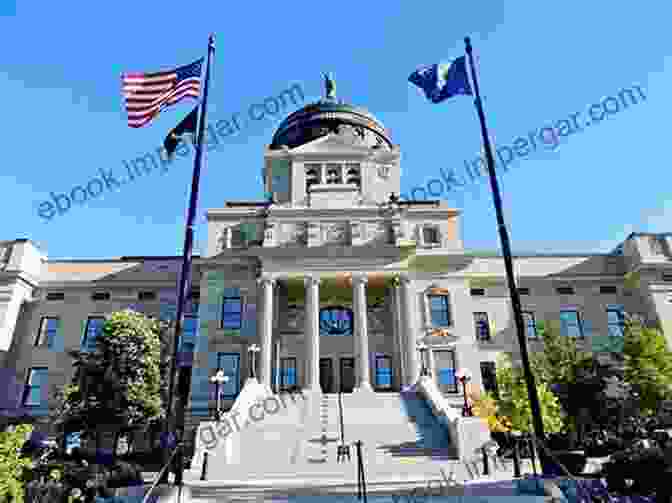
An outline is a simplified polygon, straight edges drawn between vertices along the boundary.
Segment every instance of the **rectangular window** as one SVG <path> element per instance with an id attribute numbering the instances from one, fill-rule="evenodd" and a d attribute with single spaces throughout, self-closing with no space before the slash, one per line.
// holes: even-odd
<path id="1" fill-rule="evenodd" d="M 482 288 L 474 288 L 470 289 L 470 295 L 473 296 L 484 296 L 485 294 L 485 290 Z"/>
<path id="2" fill-rule="evenodd" d="M 497 396 L 496 366 L 495 362 L 488 361 L 486 362 L 481 362 L 480 364 L 482 381 L 484 390 Z"/>
<path id="3" fill-rule="evenodd" d="M 583 337 L 583 333 L 581 321 L 578 311 L 574 309 L 572 310 L 563 310 L 560 312 L 561 332 L 562 336 L 579 338 Z"/>
<path id="4" fill-rule="evenodd" d="M 437 374 L 438 386 L 440 390 L 445 393 L 458 393 L 457 382 L 455 375 L 455 352 L 452 350 L 434 350 L 434 356 L 435 366 Z"/>
<path id="5" fill-rule="evenodd" d="M 533 312 L 523 312 L 523 318 L 525 323 L 527 338 L 537 338 L 537 334 L 536 321 Z"/>
<path id="6" fill-rule="evenodd" d="M 660 255 L 664 254 L 663 241 L 659 236 L 649 236 L 649 244 L 651 251 L 652 255 Z"/>
<path id="7" fill-rule="evenodd" d="M 477 341 L 488 341 L 491 339 L 490 328 L 488 317 L 488 314 L 484 312 L 475 312 L 474 317 L 476 333 L 476 337 Z"/>
<path id="8" fill-rule="evenodd" d="M 428 245 L 433 244 L 439 244 L 440 240 L 439 239 L 439 234 L 438 229 L 434 226 L 429 225 L 423 227 L 423 238 L 424 244 Z"/>
<path id="9" fill-rule="evenodd" d="M 89 317 L 87 320 L 83 339 L 81 345 L 81 351 L 94 351 L 96 347 L 96 338 L 102 333 L 102 329 L 105 322 L 105 317 Z"/>
<path id="10" fill-rule="evenodd" d="M 574 295 L 574 291 L 573 287 L 557 287 L 556 290 L 557 294 L 562 295 Z"/>
<path id="11" fill-rule="evenodd" d="M 52 293 L 47 293 L 46 300 L 49 301 L 60 301 L 64 300 L 64 293 L 62 292 L 50 292 Z"/>
<path id="12" fill-rule="evenodd" d="M 292 357 L 283 357 L 280 362 L 281 367 L 280 380 L 280 390 L 288 390 L 294 388 L 296 385 L 296 358 Z"/>
<path id="13" fill-rule="evenodd" d="M 220 387 L 223 400 L 224 399 L 232 399 L 236 398 L 240 390 L 240 357 L 239 353 L 217 353 L 217 368 L 223 370 L 224 374 L 229 379 Z"/>
<path id="14" fill-rule="evenodd" d="M 60 319 L 57 317 L 42 317 L 37 337 L 35 341 L 35 347 L 43 347 L 52 348 L 56 337 L 57 337 L 60 324 Z"/>
<path id="15" fill-rule="evenodd" d="M 327 164 L 326 169 L 326 174 L 327 178 L 326 183 L 329 184 L 342 184 L 342 170 L 341 165 L 337 164 Z"/>
<path id="16" fill-rule="evenodd" d="M 22 402 L 23 406 L 33 407 L 41 405 L 46 398 L 45 394 L 48 384 L 48 368 L 44 367 L 34 367 L 29 370 Z"/>
<path id="17" fill-rule="evenodd" d="M 375 375 L 376 381 L 376 387 L 379 389 L 390 389 L 392 386 L 392 360 L 390 356 L 382 355 L 378 355 L 375 360 L 376 364 L 376 371 Z"/>
<path id="18" fill-rule="evenodd" d="M 138 295 L 138 300 L 147 302 L 148 301 L 152 301 L 156 300 L 156 292 L 152 291 L 140 291 Z"/>
<path id="19" fill-rule="evenodd" d="M 663 274 L 662 276 L 662 280 L 665 282 L 672 282 L 672 274 Z"/>
<path id="20" fill-rule="evenodd" d="M 436 327 L 449 327 L 451 324 L 449 296 L 447 295 L 430 295 L 428 296 L 430 307 L 431 324 Z"/>
<path id="21" fill-rule="evenodd" d="M 110 299 L 110 293 L 108 292 L 94 292 L 91 297 L 93 301 L 109 301 Z"/>
<path id="22" fill-rule="evenodd" d="M 222 321 L 222 328 L 227 329 L 240 329 L 242 325 L 242 303 L 240 295 L 236 296 L 225 296 L 223 300 Z"/>
<path id="23" fill-rule="evenodd" d="M 608 330 L 609 336 L 614 337 L 624 337 L 624 331 L 625 321 L 624 310 L 621 308 L 607 308 Z"/>
<path id="24" fill-rule="evenodd" d="M 600 294 L 617 294 L 617 288 L 616 286 L 608 285 L 602 285 L 604 286 L 600 286 Z"/>
<path id="25" fill-rule="evenodd" d="M 519 295 L 530 295 L 530 289 L 528 288 L 520 288 L 518 289 Z"/>

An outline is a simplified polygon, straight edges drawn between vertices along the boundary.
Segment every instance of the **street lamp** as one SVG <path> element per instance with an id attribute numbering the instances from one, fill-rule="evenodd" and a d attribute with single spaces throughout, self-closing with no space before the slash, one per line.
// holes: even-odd
<path id="1" fill-rule="evenodd" d="M 457 379 L 462 383 L 464 392 L 464 403 L 462 411 L 462 417 L 472 417 L 473 413 L 472 408 L 468 401 L 467 393 L 466 388 L 467 383 L 471 380 L 472 376 L 469 370 L 464 368 L 459 370 L 456 374 Z"/>
<path id="2" fill-rule="evenodd" d="M 250 378 L 256 378 L 256 353 L 260 352 L 260 347 L 256 344 L 252 344 L 248 349 L 250 360 Z"/>
<path id="3" fill-rule="evenodd" d="M 427 345 L 421 341 L 417 341 L 417 348 L 420 353 L 421 367 L 420 375 L 425 376 L 429 375 L 425 359 L 425 354 L 427 350 Z"/>
<path id="4" fill-rule="evenodd" d="M 216 398 L 217 408 L 216 415 L 217 421 L 220 421 L 223 413 L 221 405 L 221 386 L 225 383 L 229 381 L 229 376 L 225 376 L 223 369 L 218 369 L 215 375 L 210 377 L 210 382 L 215 384 L 216 390 Z"/>

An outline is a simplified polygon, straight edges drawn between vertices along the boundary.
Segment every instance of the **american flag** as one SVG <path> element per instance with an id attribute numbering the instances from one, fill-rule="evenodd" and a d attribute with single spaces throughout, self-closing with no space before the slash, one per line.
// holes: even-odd
<path id="1" fill-rule="evenodd" d="M 175 104 L 186 97 L 199 98 L 201 82 L 200 80 L 203 57 L 194 63 L 180 67 L 174 70 L 154 73 L 128 73 L 122 74 L 122 88 L 126 103 L 129 127 L 138 128 L 147 124 L 167 106 Z"/>

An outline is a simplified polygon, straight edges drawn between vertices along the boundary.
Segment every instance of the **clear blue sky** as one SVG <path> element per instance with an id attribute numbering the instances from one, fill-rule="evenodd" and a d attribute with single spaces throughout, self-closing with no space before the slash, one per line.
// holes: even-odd
<path id="1" fill-rule="evenodd" d="M 156 148 L 169 130 L 191 109 L 187 102 L 166 111 L 152 125 L 138 130 L 128 128 L 120 90 L 120 74 L 125 71 L 155 71 L 190 62 L 205 55 L 209 32 L 218 36 L 209 110 L 210 120 L 225 118 L 285 89 L 291 83 L 301 83 L 308 100 L 322 95 L 321 72 L 334 72 L 339 98 L 367 108 L 383 122 L 402 149 L 402 193 L 439 175 L 439 168 L 458 168 L 478 155 L 482 142 L 472 99 L 461 97 L 433 106 L 406 79 L 416 67 L 464 54 L 463 36 L 470 35 L 479 61 L 480 80 L 491 136 L 500 146 L 579 111 L 584 117 L 589 106 L 634 84 L 642 87 L 648 99 L 566 138 L 557 149 L 533 153 L 510 164 L 510 171 L 499 178 L 514 251 L 607 252 L 631 231 L 672 232 L 672 177 L 668 151 L 672 110 L 672 38 L 668 35 L 672 6 L 658 0 L 619 4 L 573 0 L 543 4 L 529 1 L 429 2 L 239 2 L 184 8 L 163 2 L 57 3 L 17 0 L 15 15 L 0 15 L 0 40 L 4 48 L 0 68 L 3 114 L 0 129 L 4 149 L 0 170 L 0 239 L 28 238 L 38 243 L 52 258 L 101 258 L 125 255 L 168 255 L 181 253 L 192 158 L 178 159 L 166 174 L 154 173 L 47 221 L 38 215 L 38 206 L 51 192 L 64 193 L 96 176 L 100 168 L 122 172 L 124 161 Z M 261 199 L 262 156 L 277 123 L 269 120 L 247 129 L 211 155 L 202 177 L 197 233 L 197 252 L 203 252 L 206 239 L 205 209 L 221 207 L 226 200 Z M 448 199 L 463 212 L 463 236 L 466 248 L 500 250 L 489 186 L 482 183 Z"/>

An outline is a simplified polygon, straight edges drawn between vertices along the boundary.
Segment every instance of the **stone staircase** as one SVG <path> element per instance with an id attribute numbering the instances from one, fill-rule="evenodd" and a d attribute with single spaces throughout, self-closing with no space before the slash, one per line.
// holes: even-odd
<path id="1" fill-rule="evenodd" d="M 345 443 L 350 445 L 350 461 L 338 462 L 337 449 L 341 437 L 337 394 L 305 394 L 294 401 L 285 397 L 287 406 L 274 414 L 267 414 L 258 422 L 248 422 L 236 436 L 235 447 L 240 453 L 234 464 L 218 463 L 216 454 L 209 456 L 207 482 L 200 481 L 200 466 L 185 475 L 195 501 L 217 501 L 225 496 L 257 494 L 313 488 L 335 493 L 355 494 L 357 485 L 357 457 L 354 442 L 361 439 L 367 487 L 371 491 L 383 490 L 387 491 L 419 486 L 426 487 L 429 480 L 435 485 L 442 481 L 441 468 L 446 473 L 453 471 L 455 455 L 446 433 L 433 416 L 430 409 L 415 392 L 391 393 L 357 392 L 342 395 Z M 246 422 L 241 415 L 241 427 Z"/>

